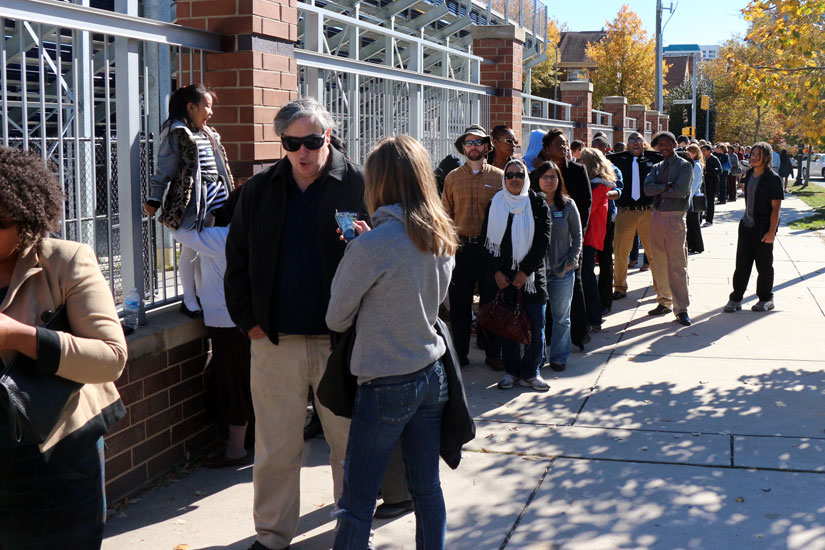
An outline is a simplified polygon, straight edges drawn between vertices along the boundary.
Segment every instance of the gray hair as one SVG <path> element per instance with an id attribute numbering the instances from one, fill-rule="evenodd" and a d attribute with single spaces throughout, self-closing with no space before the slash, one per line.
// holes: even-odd
<path id="1" fill-rule="evenodd" d="M 281 107 L 274 120 L 274 127 L 276 135 L 281 136 L 292 123 L 302 118 L 308 118 L 322 128 L 322 134 L 330 129 L 334 129 L 336 125 L 330 113 L 315 99 L 311 97 L 306 97 L 293 100 Z"/>

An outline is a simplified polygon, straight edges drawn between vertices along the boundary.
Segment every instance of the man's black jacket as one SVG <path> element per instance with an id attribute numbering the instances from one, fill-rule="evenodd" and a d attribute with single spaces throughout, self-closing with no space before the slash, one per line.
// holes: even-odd
<path id="1" fill-rule="evenodd" d="M 244 184 L 230 227 L 226 248 L 227 266 L 224 281 L 227 308 L 233 321 L 242 331 L 247 332 L 258 324 L 274 344 L 278 344 L 278 327 L 271 326 L 274 317 L 271 313 L 273 289 L 278 268 L 279 248 L 287 204 L 287 188 L 291 174 L 291 165 L 288 158 L 284 158 L 268 169 L 257 174 Z M 336 232 L 335 210 L 358 212 L 360 219 L 367 219 L 364 197 L 364 177 L 362 168 L 349 162 L 343 154 L 331 147 L 329 164 L 324 174 L 313 185 L 320 185 L 317 210 L 323 286 L 317 290 L 329 300 L 331 283 L 346 246 Z"/>
<path id="2" fill-rule="evenodd" d="M 640 197 L 637 201 L 632 199 L 632 173 L 633 155 L 628 151 L 607 155 L 607 159 L 609 160 L 621 171 L 624 184 L 624 188 L 620 196 L 616 203 L 617 207 L 627 208 L 649 206 L 652 202 L 652 197 L 645 196 L 644 187 L 644 181 L 647 175 L 655 164 L 663 161 L 663 157 L 657 151 L 645 150 L 642 154 L 638 161 L 639 166 L 640 184 Z"/>
<path id="3" fill-rule="evenodd" d="M 722 167 L 720 161 L 714 154 L 710 154 L 705 160 L 705 166 L 704 170 L 705 180 L 705 185 L 714 184 L 710 187 L 714 189 L 718 189 L 719 179 L 722 173 Z"/>

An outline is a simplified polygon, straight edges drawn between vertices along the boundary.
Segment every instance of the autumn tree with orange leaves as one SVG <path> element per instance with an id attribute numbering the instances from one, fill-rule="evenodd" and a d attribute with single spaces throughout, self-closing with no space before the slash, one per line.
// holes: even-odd
<path id="1" fill-rule="evenodd" d="M 587 43 L 586 55 L 597 65 L 597 69 L 591 72 L 590 77 L 594 87 L 593 104 L 598 106 L 605 96 L 625 96 L 630 104 L 643 104 L 649 106 L 653 104 L 655 93 L 655 37 L 649 36 L 643 25 L 641 18 L 625 4 L 619 11 L 615 19 L 607 22 L 605 26 L 606 36 L 596 43 Z M 663 66 L 663 73 L 667 74 L 667 66 Z"/>

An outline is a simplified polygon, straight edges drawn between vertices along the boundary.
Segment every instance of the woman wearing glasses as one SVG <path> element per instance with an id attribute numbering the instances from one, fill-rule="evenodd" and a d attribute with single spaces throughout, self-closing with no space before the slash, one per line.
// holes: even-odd
<path id="1" fill-rule="evenodd" d="M 550 237 L 550 225 L 549 212 L 543 196 L 531 191 L 526 165 L 519 159 L 508 162 L 505 166 L 501 189 L 493 198 L 488 207 L 482 227 L 482 233 L 488 253 L 488 282 L 504 292 L 507 302 L 515 303 L 521 296 L 531 329 L 532 340 L 522 351 L 520 343 L 501 337 L 502 354 L 506 373 L 497 384 L 502 389 L 510 389 L 516 384 L 546 392 L 550 387 L 538 372 L 544 362 L 544 318 L 547 295 L 544 260 Z"/>
<path id="2" fill-rule="evenodd" d="M 504 125 L 497 125 L 491 131 L 493 149 L 488 155 L 487 162 L 499 169 L 503 169 L 509 161 L 513 159 L 516 148 L 520 145 L 512 129 Z"/>

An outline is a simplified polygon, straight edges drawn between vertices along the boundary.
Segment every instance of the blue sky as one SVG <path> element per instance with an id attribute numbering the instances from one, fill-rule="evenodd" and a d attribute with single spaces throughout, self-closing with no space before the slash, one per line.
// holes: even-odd
<path id="1" fill-rule="evenodd" d="M 665 8 L 672 3 L 676 10 L 664 29 L 663 42 L 665 46 L 672 44 L 712 44 L 721 43 L 735 33 L 746 34 L 747 26 L 739 11 L 747 4 L 747 0 L 677 0 L 662 0 Z M 652 37 L 655 27 L 655 12 L 656 0 L 586 0 L 578 2 L 567 0 L 545 0 L 549 7 L 549 14 L 568 26 L 571 31 L 597 30 L 602 28 L 606 21 L 612 20 L 623 4 L 629 4 L 630 8 L 640 15 L 648 32 Z M 670 15 L 666 8 L 663 15 L 663 24 Z"/>

